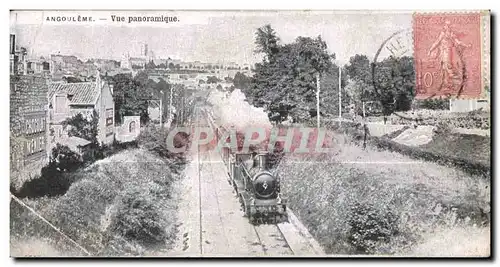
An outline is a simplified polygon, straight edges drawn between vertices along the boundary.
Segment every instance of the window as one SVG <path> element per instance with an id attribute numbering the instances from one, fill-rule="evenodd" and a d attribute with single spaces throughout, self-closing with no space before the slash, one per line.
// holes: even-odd
<path id="1" fill-rule="evenodd" d="M 129 125 L 129 132 L 131 133 L 135 132 L 135 123 L 136 125 L 135 121 L 132 121 Z"/>
<path id="2" fill-rule="evenodd" d="M 64 113 L 66 110 L 66 106 L 65 108 L 66 102 L 66 97 L 64 96 L 56 96 L 56 101 L 55 106 L 56 104 L 55 111 L 57 113 Z"/>
<path id="3" fill-rule="evenodd" d="M 37 150 L 42 151 L 44 150 L 45 142 L 44 137 L 42 136 L 40 137 L 39 138 L 39 149 Z"/>
<path id="4" fill-rule="evenodd" d="M 113 115 L 113 110 L 112 108 L 110 109 L 106 109 L 106 125 L 109 126 L 109 125 L 113 125 L 113 119 L 114 113 Z"/>
<path id="5" fill-rule="evenodd" d="M 29 151 L 29 155 L 30 154 L 34 153 L 35 149 L 35 139 L 32 139 L 30 143 Z"/>
<path id="6" fill-rule="evenodd" d="M 113 126 L 107 126 L 106 129 L 106 136 L 112 135 L 114 131 Z"/>

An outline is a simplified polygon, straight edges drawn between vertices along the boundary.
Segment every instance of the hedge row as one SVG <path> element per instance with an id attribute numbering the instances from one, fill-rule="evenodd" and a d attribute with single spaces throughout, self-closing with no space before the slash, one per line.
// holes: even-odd
<path id="1" fill-rule="evenodd" d="M 491 165 L 485 162 L 469 158 L 466 158 L 454 155 L 448 155 L 434 151 L 430 151 L 427 149 L 419 147 L 413 147 L 401 144 L 390 139 L 395 136 L 381 136 L 383 137 L 368 136 L 368 144 L 386 150 L 397 152 L 411 157 L 417 159 L 436 162 L 442 165 L 457 167 L 468 173 L 489 177 L 491 173 Z M 352 122 L 342 122 L 339 126 L 339 122 L 329 122 L 324 125 L 330 130 L 347 135 L 354 139 L 355 142 L 361 141 L 364 134 L 361 124 Z"/>
<path id="2" fill-rule="evenodd" d="M 423 160 L 435 162 L 442 165 L 456 167 L 472 175 L 479 175 L 489 177 L 491 172 L 491 168 L 490 165 L 473 159 L 469 159 L 450 155 L 445 155 L 441 153 L 433 152 L 417 147 L 412 147 L 404 145 L 383 137 L 370 137 L 370 143 L 379 148 L 400 153 L 416 159 L 423 159 Z"/>
<path id="3" fill-rule="evenodd" d="M 394 114 L 388 117 L 387 123 L 409 125 L 413 123 L 417 120 L 419 125 L 426 125 L 435 126 L 441 123 L 447 123 L 450 127 L 455 128 L 480 129 L 487 130 L 491 128 L 491 124 L 490 113 L 481 110 L 464 113 L 451 113 L 447 111 L 440 111 L 418 110 L 420 111 L 408 112 L 402 112 L 400 117 Z M 383 117 L 367 117 L 367 122 L 383 122 Z"/>

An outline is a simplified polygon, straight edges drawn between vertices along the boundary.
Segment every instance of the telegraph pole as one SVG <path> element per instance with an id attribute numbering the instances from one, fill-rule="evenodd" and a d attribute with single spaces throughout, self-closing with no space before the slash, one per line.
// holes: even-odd
<path id="1" fill-rule="evenodd" d="M 341 90 L 341 66 L 339 63 L 339 79 L 338 77 L 339 91 L 339 119 L 343 118 L 342 117 L 342 109 L 341 104 L 342 106 L 341 101 L 342 101 Z"/>
<path id="2" fill-rule="evenodd" d="M 317 101 L 317 125 L 319 131 L 320 125 L 320 76 L 319 71 L 316 75 L 317 91 L 316 95 Z"/>
<path id="3" fill-rule="evenodd" d="M 163 91 L 160 91 L 161 95 L 160 102 L 160 128 L 163 128 L 163 118 L 162 120 L 163 114 L 163 98 L 164 94 Z"/>
<path id="4" fill-rule="evenodd" d="M 172 107 L 172 101 L 173 95 L 172 97 L 173 91 L 173 85 L 169 86 L 171 87 L 170 89 L 169 110 L 169 116 L 168 120 L 169 124 L 171 123 L 171 119 Z"/>
<path id="5" fill-rule="evenodd" d="M 367 117 L 366 116 L 365 109 L 365 101 L 363 101 L 362 104 L 363 114 L 363 118 Z"/>

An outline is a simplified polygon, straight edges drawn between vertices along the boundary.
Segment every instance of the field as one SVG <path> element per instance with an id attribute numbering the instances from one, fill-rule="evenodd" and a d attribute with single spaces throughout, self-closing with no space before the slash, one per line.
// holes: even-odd
<path id="1" fill-rule="evenodd" d="M 414 255 L 423 256 L 489 256 L 489 242 L 485 244 L 485 240 L 489 240 L 490 206 L 490 183 L 487 177 L 470 175 L 462 171 L 439 165 L 435 163 L 412 159 L 397 153 L 379 150 L 369 147 L 365 150 L 351 143 L 345 138 L 339 138 L 335 153 L 319 156 L 312 155 L 306 158 L 288 154 L 278 168 L 279 174 L 284 182 L 284 189 L 290 200 L 290 206 L 328 253 L 339 254 Z M 461 249 L 456 249 L 457 244 L 462 244 Z M 471 237 L 465 233 L 475 233 Z"/>

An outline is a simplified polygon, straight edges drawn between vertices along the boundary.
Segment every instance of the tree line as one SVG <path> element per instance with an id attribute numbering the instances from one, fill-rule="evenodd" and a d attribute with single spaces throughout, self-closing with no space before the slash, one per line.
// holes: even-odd
<path id="1" fill-rule="evenodd" d="M 375 103 L 373 112 L 387 116 L 396 111 L 409 111 L 416 102 L 421 107 L 435 109 L 445 108 L 448 100 L 434 100 L 414 101 L 415 82 L 414 61 L 411 56 L 395 57 L 391 56 L 379 62 L 372 62 L 366 55 L 358 54 L 352 56 L 347 64 L 341 66 L 337 63 L 335 53 L 329 53 L 326 42 L 319 36 L 314 38 L 299 36 L 291 43 L 283 43 L 274 29 L 269 24 L 257 29 L 255 36 L 255 53 L 263 55 L 262 61 L 256 64 L 253 77 L 248 77 L 240 73 L 234 79 L 235 87 L 243 90 L 249 102 L 258 107 L 264 107 L 270 119 L 278 123 L 288 118 L 292 118 L 296 122 L 303 122 L 315 117 L 317 113 L 316 108 L 317 76 L 319 75 L 320 89 L 320 110 L 322 116 L 337 116 L 339 111 L 339 74 L 340 68 L 342 74 L 340 78 L 342 102 L 342 113 L 350 112 L 351 106 L 357 114 L 362 114 L 363 102 Z"/>

